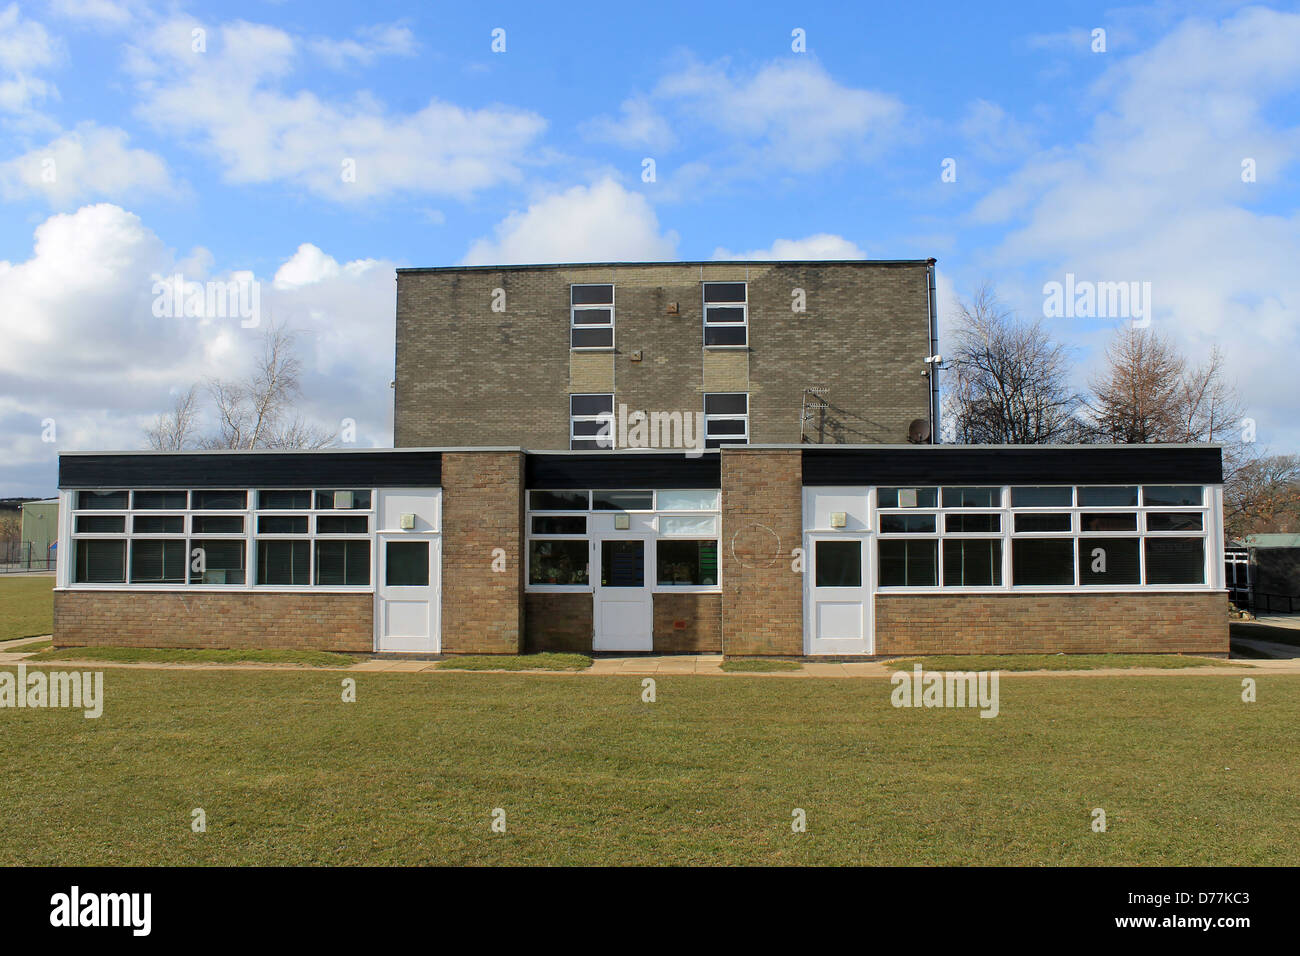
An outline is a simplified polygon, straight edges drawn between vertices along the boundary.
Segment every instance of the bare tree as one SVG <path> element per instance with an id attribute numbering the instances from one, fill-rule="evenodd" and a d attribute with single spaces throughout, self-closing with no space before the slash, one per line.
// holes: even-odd
<path id="1" fill-rule="evenodd" d="M 1052 340 L 1039 321 L 1023 321 L 1001 306 L 992 285 L 987 281 L 978 288 L 971 302 L 959 301 L 948 354 L 948 391 L 944 404 L 957 443 L 1037 444 L 1081 441 L 1084 433 L 1077 416 L 1084 399 L 1069 385 L 1070 365 L 1067 347 Z"/>
<path id="2" fill-rule="evenodd" d="M 1094 396 L 1090 406 L 1094 426 L 1098 437 L 1106 441 L 1125 444 L 1177 441 L 1180 425 L 1186 417 L 1183 410 L 1185 360 L 1169 342 L 1153 330 L 1127 326 L 1118 330 L 1107 347 L 1104 368 L 1091 382 Z"/>
<path id="3" fill-rule="evenodd" d="M 1225 528 L 1229 537 L 1240 538 L 1252 533 L 1300 531 L 1300 455 L 1260 456 L 1245 463 L 1237 469 L 1230 480 L 1225 480 L 1224 497 Z"/>
<path id="4" fill-rule="evenodd" d="M 198 385 L 190 387 L 185 393 L 178 395 L 171 410 L 156 417 L 153 425 L 146 429 L 146 437 L 151 449 L 162 451 L 176 451 L 191 447 L 197 442 L 196 433 L 199 421 Z"/>

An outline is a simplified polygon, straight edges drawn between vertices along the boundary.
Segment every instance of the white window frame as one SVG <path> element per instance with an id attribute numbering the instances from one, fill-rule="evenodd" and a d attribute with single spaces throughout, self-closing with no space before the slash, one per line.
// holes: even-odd
<path id="1" fill-rule="evenodd" d="M 615 440 L 613 419 L 614 399 L 614 393 L 569 393 L 570 450 L 587 451 L 602 451 L 613 450 Z M 577 441 L 587 441 L 596 440 L 596 436 L 576 436 L 574 428 L 575 423 L 580 421 L 585 422 L 608 422 L 610 428 L 607 437 L 609 444 L 606 448 L 578 448 L 573 444 Z M 610 403 L 610 411 L 591 415 L 575 415 L 573 411 L 573 402 L 575 398 L 608 398 Z"/>
<path id="2" fill-rule="evenodd" d="M 750 437 L 749 423 L 750 411 L 750 393 L 746 392 L 713 392 L 705 393 L 703 398 L 704 418 L 705 423 L 703 441 L 706 449 L 710 438 L 710 423 L 714 421 L 743 421 L 745 427 L 743 435 L 734 435 L 716 436 L 716 440 L 726 444 L 748 445 Z M 744 395 L 746 411 L 742 414 L 731 413 L 711 414 L 707 411 L 709 397 L 734 396 Z"/>
<path id="3" fill-rule="evenodd" d="M 570 351 L 592 352 L 613 351 L 616 344 L 616 294 L 615 283 L 582 283 L 570 284 Z M 577 288 L 606 287 L 610 289 L 610 304 L 578 304 L 574 302 L 573 290 Z M 575 330 L 596 330 L 607 328 L 610 332 L 610 344 L 598 346 L 577 346 L 573 344 Z M 580 311 L 594 311 L 597 310 L 609 310 L 609 323 L 585 323 L 579 324 L 576 320 L 576 314 Z"/>
<path id="4" fill-rule="evenodd" d="M 720 280 L 701 281 L 701 298 L 703 314 L 702 339 L 703 347 L 707 349 L 745 349 L 749 348 L 748 337 L 748 281 Z M 745 299 L 739 303 L 730 302 L 708 303 L 706 292 L 708 285 L 741 285 L 745 291 Z M 745 342 L 729 344 L 708 344 L 708 330 L 712 328 L 743 328 L 745 335 Z M 711 322 L 709 318 L 710 308 L 735 308 L 740 307 L 744 314 L 742 322 Z"/>

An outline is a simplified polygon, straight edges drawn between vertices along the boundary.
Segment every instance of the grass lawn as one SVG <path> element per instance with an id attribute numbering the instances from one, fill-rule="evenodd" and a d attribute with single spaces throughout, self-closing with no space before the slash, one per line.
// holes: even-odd
<path id="1" fill-rule="evenodd" d="M 5 574 L 0 576 L 0 641 L 32 636 L 46 635 L 52 633 L 53 611 L 53 587 L 55 579 L 53 575 L 31 575 Z"/>
<path id="2" fill-rule="evenodd" d="M 321 667 L 348 667 L 356 663 L 358 659 L 348 655 L 321 651 L 299 650 L 211 649 L 126 648 L 120 647 L 84 647 L 47 650 L 28 658 L 27 663 L 46 661 L 88 661 L 186 663 L 200 662 L 219 663 L 262 663 L 297 664 Z"/>
<path id="3" fill-rule="evenodd" d="M 52 641 L 48 639 L 43 639 L 7 645 L 0 648 L 0 652 L 6 653 L 21 652 L 32 652 L 48 649 L 52 647 Z"/>
<path id="4" fill-rule="evenodd" d="M 592 666 L 592 658 L 584 654 L 546 652 L 526 655 L 464 655 L 441 661 L 435 665 L 435 669 L 452 670 L 502 670 L 513 671 L 535 669 L 562 671 L 582 670 Z"/>
<path id="5" fill-rule="evenodd" d="M 658 864 L 1295 864 L 1300 861 L 1300 824 L 1294 788 L 1300 751 L 1300 678 L 1259 676 L 1257 703 L 1242 704 L 1239 677 L 1027 677 L 1001 685 L 1001 716 L 981 720 L 976 710 L 894 709 L 888 680 L 741 681 L 727 677 L 659 676 L 656 703 L 642 703 L 641 677 L 356 673 L 357 701 L 342 703 L 340 673 L 108 670 L 101 719 L 66 710 L 0 709 L 0 865 L 653 863 Z M 1106 810 L 1109 832 L 1091 832 L 1091 809 Z M 791 833 L 792 809 L 807 813 L 808 833 Z M 192 809 L 206 811 L 207 833 L 190 832 Z M 507 833 L 491 832 L 492 809 L 506 811 Z"/>
<path id="6" fill-rule="evenodd" d="M 1241 662 L 1167 654 L 1116 654 L 1070 655 L 1029 654 L 1025 655 L 984 655 L 913 657 L 888 660 L 882 663 L 891 668 L 909 670 L 916 664 L 921 664 L 924 670 L 970 671 L 1092 670 L 1110 668 L 1124 669 L 1135 668 L 1175 669 L 1208 666 L 1251 666 Z"/>
<path id="7" fill-rule="evenodd" d="M 730 660 L 724 660 L 720 666 L 723 671 L 745 673 L 760 673 L 784 671 L 797 671 L 803 668 L 801 663 L 792 661 L 751 659 L 734 659 Z"/>

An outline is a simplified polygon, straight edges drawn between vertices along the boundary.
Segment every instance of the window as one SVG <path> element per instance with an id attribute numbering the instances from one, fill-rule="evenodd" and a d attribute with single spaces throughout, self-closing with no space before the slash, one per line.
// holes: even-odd
<path id="1" fill-rule="evenodd" d="M 882 514 L 880 518 L 880 530 L 882 534 L 901 533 L 913 534 L 932 533 L 936 532 L 936 516 L 932 514 Z"/>
<path id="2" fill-rule="evenodd" d="M 232 515 L 193 515 L 192 520 L 192 532 L 200 534 L 244 534 L 244 517 Z"/>
<path id="3" fill-rule="evenodd" d="M 132 517 L 132 530 L 134 534 L 184 534 L 184 517 L 179 515 L 175 516 L 153 515 L 137 515 Z"/>
<path id="4" fill-rule="evenodd" d="M 430 584 L 429 569 L 429 543 L 425 541 L 391 541 L 386 543 L 386 555 L 385 585 L 392 587 L 426 587 Z"/>
<path id="5" fill-rule="evenodd" d="M 1203 521 L 1201 513 L 1187 513 L 1153 512 L 1146 515 L 1146 530 L 1152 532 L 1176 532 L 1199 531 L 1203 530 Z"/>
<path id="6" fill-rule="evenodd" d="M 77 496 L 77 509 L 82 510 L 125 510 L 128 506 L 128 491 L 78 491 Z"/>
<path id="7" fill-rule="evenodd" d="M 308 490 L 264 490 L 258 492 L 258 508 L 264 510 L 306 510 L 312 507 L 312 492 Z"/>
<path id="8" fill-rule="evenodd" d="M 653 500 L 653 492 L 648 490 L 643 491 L 619 490 L 615 491 L 592 491 L 592 509 L 596 511 L 652 511 L 654 507 Z"/>
<path id="9" fill-rule="evenodd" d="M 910 488 L 882 487 L 877 490 L 878 507 L 883 509 L 888 508 L 932 508 L 937 506 L 937 488 Z"/>
<path id="10" fill-rule="evenodd" d="M 1012 486 L 1011 491 L 1011 507 L 1016 508 L 1070 508 L 1073 503 L 1073 488 L 1069 486 Z"/>
<path id="11" fill-rule="evenodd" d="M 368 586 L 370 582 L 370 542 L 367 538 L 358 540 L 336 539 L 316 540 L 315 545 L 315 583 L 320 586 Z M 424 546 L 427 554 L 427 542 L 410 542 Z"/>
<path id="12" fill-rule="evenodd" d="M 111 516 L 91 515 L 80 515 L 76 517 L 75 530 L 77 534 L 123 534 L 125 529 L 125 517 L 118 515 Z"/>
<path id="13" fill-rule="evenodd" d="M 704 396 L 705 428 L 705 444 L 707 448 L 715 448 L 728 444 L 748 444 L 748 393 L 709 393 Z"/>
<path id="14" fill-rule="evenodd" d="M 1180 507 L 1192 506 L 1197 508 L 1203 505 L 1203 486 L 1143 486 L 1142 493 L 1144 506 Z"/>
<path id="15" fill-rule="evenodd" d="M 1137 525 L 1137 516 L 1135 512 L 1126 512 L 1122 513 L 1082 513 L 1081 518 L 1081 532 L 1103 532 L 1136 531 Z"/>
<path id="16" fill-rule="evenodd" d="M 614 286 L 610 284 L 592 285 L 571 285 L 571 350 L 600 349 L 609 349 L 614 347 Z"/>
<path id="17" fill-rule="evenodd" d="M 1014 529 L 1016 533 L 1051 533 L 1064 532 L 1068 533 L 1072 531 L 1072 516 L 1068 513 L 1017 513 L 1014 518 Z"/>
<path id="18" fill-rule="evenodd" d="M 947 587 L 985 587 L 1002 585 L 1002 543 L 1000 539 L 968 539 L 958 538 L 943 540 L 943 584 Z"/>
<path id="19" fill-rule="evenodd" d="M 815 546 L 815 587 L 862 587 L 862 542 L 858 540 L 818 540 Z"/>
<path id="20" fill-rule="evenodd" d="M 588 543 L 585 539 L 549 540 L 534 539 L 530 541 L 529 556 L 529 583 L 535 585 L 588 585 Z"/>
<path id="21" fill-rule="evenodd" d="M 660 490 L 657 494 L 657 509 L 661 511 L 719 511 L 720 495 L 719 490 Z"/>
<path id="22" fill-rule="evenodd" d="M 133 492 L 133 500 L 132 507 L 137 510 L 186 510 L 188 493 L 184 491 L 137 491 Z"/>
<path id="23" fill-rule="evenodd" d="M 587 491 L 544 491 L 534 490 L 529 492 L 529 506 L 532 511 L 587 511 L 589 507 L 589 496 Z"/>
<path id="24" fill-rule="evenodd" d="M 944 508 L 997 508 L 1001 506 L 1001 487 L 944 487 L 942 493 L 942 504 Z"/>
<path id="25" fill-rule="evenodd" d="M 369 510 L 371 506 L 371 492 L 367 490 L 317 490 L 315 494 L 316 509 L 321 510 Z"/>
<path id="26" fill-rule="evenodd" d="M 627 587 L 643 588 L 645 581 L 644 552 L 646 542 L 639 540 L 602 540 L 601 545 L 601 586 L 614 588 Z"/>
<path id="27" fill-rule="evenodd" d="M 124 583 L 126 564 L 126 540 L 100 540 L 93 539 L 75 541 L 75 565 L 74 582 L 79 583 Z"/>
<path id="28" fill-rule="evenodd" d="M 571 450 L 592 450 L 612 448 L 614 444 L 613 427 L 613 413 L 614 397 L 612 393 L 604 394 L 575 394 L 570 396 Z"/>
<path id="29" fill-rule="evenodd" d="M 1079 487 L 1077 491 L 1078 495 L 1077 504 L 1082 507 L 1136 507 L 1138 503 L 1138 489 L 1134 486 L 1097 486 L 1093 487 Z"/>
<path id="30" fill-rule="evenodd" d="M 1073 586 L 1075 582 L 1074 553 L 1074 538 L 1017 538 L 1012 541 L 1012 583 L 1016 586 Z"/>
<path id="31" fill-rule="evenodd" d="M 192 496 L 194 510 L 244 510 L 247 506 L 247 493 L 243 491 L 229 491 L 195 490 Z"/>
<path id="32" fill-rule="evenodd" d="M 262 585 L 300 586 L 310 584 L 310 542 L 306 540 L 292 540 L 258 539 L 257 544 L 257 584 Z"/>
<path id="33" fill-rule="evenodd" d="M 997 514 L 948 514 L 945 519 L 945 533 L 999 533 L 1001 529 L 1001 516 Z"/>
<path id="34" fill-rule="evenodd" d="M 1191 537 L 1146 538 L 1145 546 L 1147 584 L 1205 584 L 1205 541 L 1203 537 Z"/>
<path id="35" fill-rule="evenodd" d="M 245 540 L 190 540 L 190 574 L 189 583 L 195 585 L 242 585 L 246 583 L 246 557 L 247 549 Z"/>
<path id="36" fill-rule="evenodd" d="M 662 516 L 660 520 L 660 534 L 664 536 L 675 536 L 680 537 L 703 536 L 718 537 L 718 516 Z"/>
<path id="37" fill-rule="evenodd" d="M 533 516 L 532 521 L 532 533 L 543 535 L 586 535 L 587 520 L 585 516 Z"/>
<path id="38" fill-rule="evenodd" d="M 308 519 L 306 515 L 300 516 L 259 516 L 257 522 L 257 531 L 258 535 L 269 534 L 306 534 L 308 530 Z"/>
<path id="39" fill-rule="evenodd" d="M 743 282 L 705 282 L 703 286 L 704 312 L 704 343 L 705 347 L 718 346 L 742 347 L 747 345 L 747 284 Z"/>
<path id="40" fill-rule="evenodd" d="M 880 587 L 930 587 L 938 584 L 938 541 L 934 539 L 892 539 L 880 538 L 878 542 L 878 578 Z"/>
<path id="41" fill-rule="evenodd" d="M 349 534 L 368 534 L 369 528 L 369 518 L 365 515 L 349 515 L 345 516 L 333 515 L 322 515 L 316 519 L 317 523 L 317 533 L 322 535 Z"/>
<path id="42" fill-rule="evenodd" d="M 700 540 L 673 539 L 657 541 L 657 583 L 662 586 L 712 586 L 718 583 L 718 545 L 716 539 Z"/>
<path id="43" fill-rule="evenodd" d="M 184 540 L 174 539 L 136 539 L 131 540 L 130 555 L 130 582 L 150 584 L 184 584 L 186 580 L 186 544 Z"/>
<path id="44" fill-rule="evenodd" d="M 1079 583 L 1086 586 L 1107 585 L 1135 585 L 1141 582 L 1139 558 L 1139 539 L 1135 537 L 1119 538 L 1089 538 L 1080 540 L 1078 553 Z"/>

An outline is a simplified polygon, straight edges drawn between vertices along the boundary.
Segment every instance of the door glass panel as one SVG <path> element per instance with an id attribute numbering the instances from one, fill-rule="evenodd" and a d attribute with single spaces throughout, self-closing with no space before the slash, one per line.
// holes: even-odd
<path id="1" fill-rule="evenodd" d="M 386 561 L 385 582 L 386 586 L 412 586 L 425 587 L 429 585 L 429 543 L 425 541 L 388 541 L 386 545 Z"/>
<path id="2" fill-rule="evenodd" d="M 862 582 L 862 549 L 861 542 L 855 541 L 816 541 L 815 563 L 816 567 L 816 587 L 860 587 Z"/>
<path id="3" fill-rule="evenodd" d="M 605 587 L 644 587 L 644 542 L 624 540 L 603 540 L 601 544 L 601 584 Z"/>

